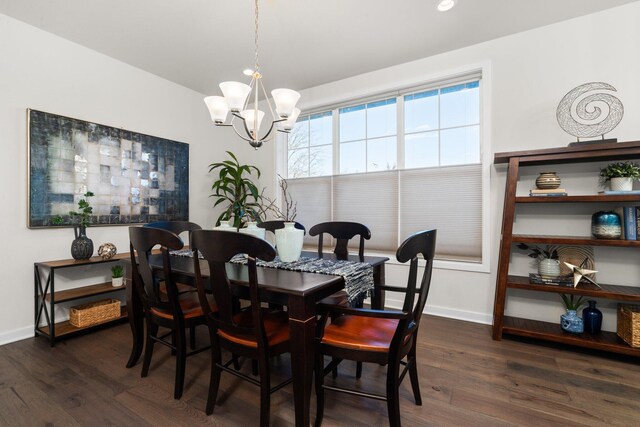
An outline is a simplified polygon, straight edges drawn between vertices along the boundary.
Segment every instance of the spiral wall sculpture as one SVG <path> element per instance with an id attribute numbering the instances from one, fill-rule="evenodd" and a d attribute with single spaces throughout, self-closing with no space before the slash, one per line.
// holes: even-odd
<path id="1" fill-rule="evenodd" d="M 624 111 L 622 102 L 609 92 L 616 92 L 615 88 L 608 84 L 600 82 L 591 82 L 576 87 L 564 96 L 557 107 L 557 120 L 561 128 L 566 132 L 578 138 L 586 138 L 604 135 L 614 129 L 622 119 Z"/>

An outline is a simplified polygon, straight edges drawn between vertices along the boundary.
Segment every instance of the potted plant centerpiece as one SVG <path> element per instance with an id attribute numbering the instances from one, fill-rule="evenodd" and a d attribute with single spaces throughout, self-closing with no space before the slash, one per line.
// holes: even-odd
<path id="1" fill-rule="evenodd" d="M 548 248 L 542 249 L 537 246 L 521 243 L 516 246 L 522 250 L 527 250 L 531 252 L 527 255 L 537 260 L 538 262 L 538 274 L 544 279 L 554 279 L 560 276 L 560 263 L 557 250 Z"/>
<path id="2" fill-rule="evenodd" d="M 633 186 L 633 181 L 640 179 L 640 165 L 635 162 L 628 162 L 619 162 L 611 163 L 606 167 L 601 169 L 600 174 L 601 184 L 604 185 L 608 181 L 610 181 L 610 189 L 613 191 L 631 191 Z"/>
<path id="3" fill-rule="evenodd" d="M 226 151 L 231 160 L 209 164 L 209 172 L 218 171 L 218 177 L 212 185 L 213 194 L 209 197 L 217 198 L 213 207 L 226 203 L 223 211 L 216 220 L 216 226 L 233 219 L 232 225 L 236 229 L 241 228 L 246 221 L 254 222 L 262 220 L 261 195 L 251 176 L 255 173 L 256 180 L 260 178 L 260 170 L 255 166 L 241 164 L 232 152 Z"/>
<path id="4" fill-rule="evenodd" d="M 91 257 L 93 253 L 93 241 L 86 236 L 86 227 L 90 226 L 92 217 L 93 210 L 87 198 L 95 196 L 93 192 L 87 191 L 78 202 L 78 211 L 70 211 L 69 214 L 74 222 L 74 232 L 75 238 L 72 243 L 71 248 L 71 254 L 73 258 L 78 260 L 87 259 Z M 50 222 L 54 225 L 64 225 L 64 220 L 60 215 L 56 215 Z"/>
<path id="5" fill-rule="evenodd" d="M 302 251 L 304 235 L 304 231 L 299 229 L 295 228 L 295 219 L 297 215 L 297 203 L 293 200 L 289 191 L 287 180 L 278 175 L 280 188 L 282 195 L 282 209 L 275 200 L 271 200 L 266 197 L 262 198 L 268 202 L 264 211 L 271 211 L 277 219 L 284 221 L 284 228 L 275 230 L 276 244 L 277 253 L 281 261 L 286 262 L 292 262 L 298 260 Z"/>
<path id="6" fill-rule="evenodd" d="M 115 287 L 119 287 L 123 285 L 124 273 L 124 269 L 122 265 L 115 265 L 111 267 L 112 279 L 112 286 Z"/>
<path id="7" fill-rule="evenodd" d="M 578 334 L 583 333 L 584 329 L 584 322 L 582 318 L 576 314 L 577 312 L 586 301 L 583 296 L 577 296 L 572 294 L 568 296 L 565 294 L 560 294 L 566 309 L 566 313 L 561 316 L 561 328 L 568 332 Z"/>

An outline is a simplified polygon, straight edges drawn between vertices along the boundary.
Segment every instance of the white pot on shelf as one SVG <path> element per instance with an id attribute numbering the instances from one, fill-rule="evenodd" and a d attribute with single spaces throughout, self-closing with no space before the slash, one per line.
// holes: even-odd
<path id="1" fill-rule="evenodd" d="M 556 259 L 543 258 L 539 261 L 538 268 L 538 272 L 540 276 L 544 279 L 554 279 L 560 276 L 560 261 Z"/>
<path id="2" fill-rule="evenodd" d="M 295 222 L 284 222 L 284 228 L 275 230 L 276 244 L 277 253 L 281 261 L 286 262 L 291 262 L 299 260 L 303 245 L 304 231 L 295 228 Z"/>
<path id="3" fill-rule="evenodd" d="M 115 287 L 120 287 L 122 286 L 124 282 L 124 278 L 122 277 L 118 277 L 120 278 L 112 278 L 112 286 Z"/>
<path id="4" fill-rule="evenodd" d="M 223 231 L 230 231 L 234 232 L 238 230 L 237 229 L 229 224 L 229 221 L 221 221 L 220 225 L 217 226 L 213 228 L 214 230 Z"/>
<path id="5" fill-rule="evenodd" d="M 610 179 L 610 186 L 612 191 L 632 191 L 633 185 L 633 179 L 628 177 L 615 177 Z"/>

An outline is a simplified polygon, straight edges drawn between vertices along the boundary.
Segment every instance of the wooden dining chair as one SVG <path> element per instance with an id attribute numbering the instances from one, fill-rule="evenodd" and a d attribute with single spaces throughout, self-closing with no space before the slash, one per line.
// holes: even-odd
<path id="1" fill-rule="evenodd" d="M 328 307 L 319 324 L 316 339 L 316 351 L 315 374 L 317 403 L 316 426 L 321 426 L 324 407 L 324 390 L 328 389 L 380 400 L 386 400 L 390 426 L 399 427 L 401 423 L 399 400 L 399 385 L 408 372 L 416 405 L 422 405 L 416 363 L 416 346 L 421 317 L 426 303 L 430 285 L 436 239 L 436 230 L 427 230 L 415 234 L 406 239 L 397 250 L 396 257 L 400 263 L 410 262 L 409 274 L 407 287 L 383 286 L 385 290 L 406 293 L 402 311 L 393 311 L 347 308 L 335 305 Z M 344 359 L 387 365 L 386 396 L 330 386 L 324 384 L 324 376 Z M 418 270 L 418 261 L 420 254 L 426 262 L 419 289 L 417 288 Z M 327 325 L 327 311 L 343 314 Z M 324 355 L 332 356 L 332 360 L 325 368 L 324 363 Z M 400 374 L 400 366 L 405 367 Z"/>
<path id="2" fill-rule="evenodd" d="M 188 239 L 187 244 L 189 244 L 191 240 L 191 231 L 202 229 L 202 227 L 195 223 L 187 221 L 158 221 L 145 224 L 143 227 L 157 228 L 169 231 L 179 236 L 184 232 L 188 232 Z M 187 292 L 195 292 L 195 288 L 189 285 L 180 283 L 175 283 L 178 289 L 178 293 L 181 294 Z M 191 327 L 189 337 L 190 347 L 193 351 L 196 347 L 196 340 L 195 327 Z M 161 284 L 160 290 L 163 292 L 167 292 Z"/>
<path id="3" fill-rule="evenodd" d="M 256 263 L 257 258 L 267 261 L 274 260 L 276 253 L 274 248 L 266 241 L 251 235 L 212 230 L 193 231 L 192 242 L 194 250 L 199 250 L 207 263 L 209 271 L 209 284 L 218 303 L 218 313 L 210 306 L 199 260 L 194 257 L 194 267 L 198 292 L 211 337 L 211 374 L 206 413 L 211 414 L 214 409 L 219 387 L 221 372 L 225 371 L 260 387 L 260 426 L 268 426 L 270 413 L 270 394 L 292 382 L 291 378 L 271 388 L 269 358 L 289 351 L 289 335 L 288 314 L 282 311 L 273 311 L 261 307 L 259 296 Z M 234 309 L 234 294 L 226 272 L 226 263 L 236 254 L 246 254 L 249 289 L 250 306 L 238 311 Z M 236 356 L 244 356 L 258 361 L 259 381 L 229 366 L 236 360 Z M 232 355 L 230 361 L 222 362 L 222 349 L 228 350 Z"/>
<path id="4" fill-rule="evenodd" d="M 269 221 L 264 221 L 256 225 L 259 227 L 269 231 L 275 235 L 275 230 L 284 228 L 285 221 L 281 220 L 273 220 Z M 306 228 L 300 223 L 294 221 L 295 225 L 293 226 L 297 229 L 303 230 L 306 235 Z"/>
<path id="5" fill-rule="evenodd" d="M 174 398 L 179 399 L 182 395 L 185 375 L 186 357 L 208 349 L 206 347 L 187 353 L 185 329 L 206 323 L 196 292 L 179 295 L 172 273 L 169 251 L 183 249 L 183 242 L 176 234 L 162 229 L 149 227 L 129 227 L 133 288 L 142 302 L 145 314 L 146 338 L 142 371 L 141 377 L 147 377 L 149 370 L 155 342 L 157 342 L 170 348 L 176 355 L 176 368 L 174 392 Z M 150 266 L 149 259 L 155 246 L 160 246 L 164 269 L 160 275 Z M 163 336 L 157 336 L 160 325 L 171 330 Z M 163 281 L 164 292 L 160 292 L 160 281 Z M 164 339 L 169 336 L 173 337 L 171 343 Z M 212 305 L 211 311 L 216 311 L 215 305 Z"/>
<path id="6" fill-rule="evenodd" d="M 354 222 L 333 221 L 316 224 L 309 231 L 310 236 L 319 236 L 318 245 L 318 254 L 321 258 L 323 251 L 323 238 L 325 233 L 336 239 L 336 244 L 333 251 L 337 259 L 342 260 L 348 259 L 348 243 L 354 237 L 359 236 L 359 241 L 358 254 L 361 261 L 364 261 L 364 239 L 369 240 L 371 237 L 371 233 L 368 227 L 363 224 Z"/>

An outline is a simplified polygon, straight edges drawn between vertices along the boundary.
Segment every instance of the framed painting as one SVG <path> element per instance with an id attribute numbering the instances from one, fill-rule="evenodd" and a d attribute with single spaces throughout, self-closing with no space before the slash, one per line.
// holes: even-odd
<path id="1" fill-rule="evenodd" d="M 189 170 L 189 148 L 188 144 L 40 111 L 27 109 L 29 166 L 28 228 L 71 226 L 75 222 L 68 212 L 77 210 L 79 201 L 87 191 L 95 195 L 89 201 L 93 208 L 92 225 L 123 225 L 172 220 L 188 220 Z"/>

